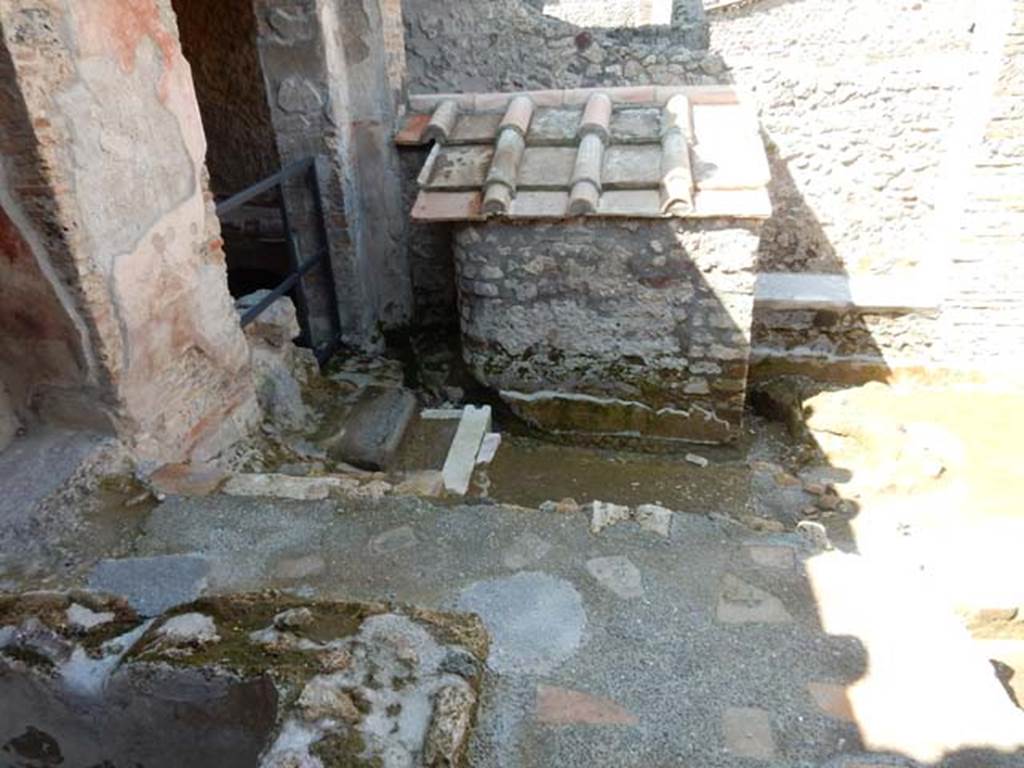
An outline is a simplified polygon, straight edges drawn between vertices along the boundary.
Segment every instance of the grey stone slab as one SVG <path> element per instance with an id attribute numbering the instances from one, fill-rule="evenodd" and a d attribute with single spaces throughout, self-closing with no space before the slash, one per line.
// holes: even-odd
<path id="1" fill-rule="evenodd" d="M 494 143 L 503 114 L 499 113 L 471 113 L 459 115 L 458 119 L 453 132 L 448 141 L 450 145 L 465 143 Z"/>
<path id="2" fill-rule="evenodd" d="M 208 560 L 200 555 L 183 554 L 162 556 L 102 560 L 96 564 L 88 579 L 90 589 L 124 597 L 134 609 L 144 616 L 155 616 L 172 607 L 196 599 L 206 587 L 210 566 Z"/>
<path id="3" fill-rule="evenodd" d="M 904 280 L 895 280 L 890 276 L 856 276 L 812 273 L 799 274 L 777 273 L 763 273 L 758 276 L 755 285 L 755 299 L 758 304 L 775 309 L 826 309 L 836 311 L 860 310 L 864 312 L 895 313 L 933 310 L 940 304 L 938 281 L 917 281 L 911 286 Z"/>
<path id="4" fill-rule="evenodd" d="M 563 218 L 567 213 L 569 202 L 569 194 L 565 191 L 532 191 L 520 190 L 513 200 L 510 212 L 510 216 L 514 218 Z"/>
<path id="5" fill-rule="evenodd" d="M 102 437 L 95 434 L 58 429 L 39 428 L 32 431 L 25 437 L 15 439 L 0 455 L 0 487 L 4 488 L 0 496 L 0 527 L 7 527 L 25 521 L 32 511 L 33 507 L 55 491 L 70 478 L 101 442 Z"/>
<path id="6" fill-rule="evenodd" d="M 661 177 L 661 145 L 641 145 L 639 146 L 610 146 L 606 152 L 602 172 L 602 184 L 609 190 L 658 188 Z"/>
<path id="7" fill-rule="evenodd" d="M 360 396 L 349 415 L 342 436 L 330 447 L 329 452 L 332 457 L 360 468 L 374 471 L 386 469 L 391 466 L 407 428 L 415 413 L 416 401 L 412 393 L 405 389 L 385 387 L 368 387 Z"/>
<path id="8" fill-rule="evenodd" d="M 648 190 L 606 190 L 599 199 L 598 213 L 605 216 L 642 217 L 661 217 L 660 209 L 661 199 L 659 192 L 653 188 Z"/>
<path id="9" fill-rule="evenodd" d="M 641 573 L 634 563 L 625 556 L 612 556 L 590 559 L 586 564 L 587 572 L 604 587 L 619 597 L 625 599 L 630 599 L 642 596 L 644 592 Z"/>
<path id="10" fill-rule="evenodd" d="M 541 572 L 522 572 L 509 577 L 474 583 L 462 591 L 457 601 L 458 609 L 480 614 L 493 638 L 487 664 L 498 673 L 527 673 L 544 674 L 574 655 L 582 642 L 586 619 L 581 596 L 570 582 Z"/>
<path id="11" fill-rule="evenodd" d="M 532 565 L 540 561 L 550 552 L 552 545 L 544 539 L 531 532 L 524 532 L 502 553 L 502 562 L 508 568 L 515 570 Z"/>
<path id="12" fill-rule="evenodd" d="M 483 185 L 494 153 L 493 147 L 474 145 L 470 146 L 444 147 L 439 151 L 433 163 L 426 185 L 427 189 L 444 190 L 466 190 L 477 189 Z"/>
<path id="13" fill-rule="evenodd" d="M 519 170 L 517 185 L 523 189 L 565 190 L 570 184 L 577 153 L 576 147 L 529 147 L 525 150 Z"/>
<path id="14" fill-rule="evenodd" d="M 660 143 L 661 121 L 661 110 L 656 108 L 617 109 L 613 114 L 609 126 L 613 143 Z"/>
<path id="15" fill-rule="evenodd" d="M 575 144 L 576 133 L 581 119 L 582 109 L 567 109 L 547 108 L 536 110 L 527 134 L 527 145 Z"/>

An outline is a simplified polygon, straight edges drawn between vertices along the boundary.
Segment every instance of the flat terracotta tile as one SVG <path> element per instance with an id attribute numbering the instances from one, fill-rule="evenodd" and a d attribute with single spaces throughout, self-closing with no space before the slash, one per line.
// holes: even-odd
<path id="1" fill-rule="evenodd" d="M 561 90 L 545 90 L 543 91 L 531 91 L 528 94 L 537 107 L 560 107 L 564 105 L 565 101 L 565 91 Z"/>
<path id="2" fill-rule="evenodd" d="M 629 217 L 662 218 L 661 209 L 661 197 L 659 191 L 655 190 L 617 191 L 605 191 L 601 196 L 598 207 L 597 215 L 602 215 L 614 217 Z"/>
<path id="3" fill-rule="evenodd" d="M 602 174 L 602 183 L 605 189 L 636 189 L 657 188 L 661 179 L 661 167 L 662 149 L 660 143 L 634 146 L 612 144 L 605 152 Z"/>
<path id="4" fill-rule="evenodd" d="M 546 108 L 539 108 L 534 114 L 527 136 L 527 145 L 575 145 L 576 132 L 579 125 L 582 110 L 578 109 Z"/>
<path id="5" fill-rule="evenodd" d="M 614 102 L 620 104 L 655 104 L 656 100 L 655 86 L 633 86 L 614 89 L 614 94 L 612 96 Z"/>
<path id="6" fill-rule="evenodd" d="M 576 159 L 577 149 L 569 147 L 528 147 L 524 153 L 519 170 L 518 183 L 520 187 L 532 189 L 568 189 Z"/>
<path id="7" fill-rule="evenodd" d="M 485 181 L 494 153 L 493 147 L 482 145 L 442 147 L 433 165 L 426 187 L 431 190 L 462 190 L 481 187 Z"/>
<path id="8" fill-rule="evenodd" d="M 686 89 L 686 93 L 694 104 L 715 105 L 736 104 L 744 101 L 743 95 L 732 86 L 724 85 L 720 86 L 692 86 Z"/>
<path id="9" fill-rule="evenodd" d="M 449 144 L 458 144 L 491 143 L 495 141 L 502 115 L 499 111 L 492 113 L 472 113 L 460 115 L 453 132 L 449 139 Z"/>
<path id="10" fill-rule="evenodd" d="M 515 218 L 550 218 L 559 219 L 565 217 L 568 209 L 569 195 L 565 192 L 526 191 L 520 190 L 512 202 L 509 215 Z"/>
<path id="11" fill-rule="evenodd" d="M 473 108 L 478 111 L 492 111 L 499 112 L 505 110 L 510 102 L 516 94 L 512 93 L 482 93 L 475 95 Z"/>
<path id="12" fill-rule="evenodd" d="M 698 190 L 695 196 L 693 217 L 732 216 L 743 218 L 766 219 L 772 215 L 772 206 L 767 190 L 759 189 L 756 190 Z"/>
<path id="13" fill-rule="evenodd" d="M 438 192 L 420 191 L 412 210 L 411 216 L 414 221 L 447 221 L 478 220 L 484 218 L 481 212 L 482 198 L 481 192 Z"/>
<path id="14" fill-rule="evenodd" d="M 566 107 L 584 107 L 592 95 L 596 92 L 604 92 L 605 89 L 578 88 L 576 89 L 568 89 L 563 92 L 563 100 L 562 105 Z"/>
<path id="15" fill-rule="evenodd" d="M 639 723 L 639 719 L 617 703 L 609 699 L 570 689 L 540 684 L 537 688 L 535 719 L 542 724 L 553 726 L 561 726 L 578 724 L 597 725 L 618 725 L 633 726 Z"/>
<path id="16" fill-rule="evenodd" d="M 658 104 L 664 104 L 672 97 L 679 94 L 688 95 L 693 88 L 689 86 L 655 86 L 655 102 Z"/>
<path id="17" fill-rule="evenodd" d="M 626 144 L 643 143 L 656 143 L 660 141 L 662 118 L 662 112 L 660 108 L 649 107 L 635 108 L 618 108 L 611 116 L 609 127 L 612 143 Z"/>
<path id="18" fill-rule="evenodd" d="M 395 143 L 401 146 L 416 146 L 424 143 L 423 137 L 423 133 L 432 116 L 426 113 L 420 114 L 418 113 L 409 115 L 405 118 L 404 122 L 400 129 L 396 134 L 395 139 Z"/>

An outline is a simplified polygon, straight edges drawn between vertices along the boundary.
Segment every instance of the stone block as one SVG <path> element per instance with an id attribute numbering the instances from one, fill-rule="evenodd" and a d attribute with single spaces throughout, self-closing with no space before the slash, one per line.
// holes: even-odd
<path id="1" fill-rule="evenodd" d="M 442 472 L 446 490 L 457 495 L 464 495 L 468 490 L 481 445 L 491 426 L 491 406 L 474 407 L 468 406 L 463 409 L 463 414 L 446 458 Z"/>
<path id="2" fill-rule="evenodd" d="M 406 431 L 415 413 L 417 401 L 410 391 L 398 388 L 367 387 L 361 394 L 345 421 L 343 434 L 329 446 L 329 453 L 332 457 L 362 469 L 378 471 L 389 468 L 393 461 Z"/>
<path id="3" fill-rule="evenodd" d="M 731 753 L 739 757 L 763 760 L 771 760 L 775 758 L 775 745 L 770 714 L 763 709 L 744 707 L 730 707 L 723 712 L 721 722 L 722 732 L 726 747 Z"/>
<path id="4" fill-rule="evenodd" d="M 90 573 L 88 581 L 90 589 L 123 597 L 142 616 L 155 616 L 174 606 L 194 600 L 206 588 L 210 565 L 207 559 L 199 555 L 186 554 L 136 558 L 108 559 L 99 561 Z"/>
<path id="5" fill-rule="evenodd" d="M 245 328 L 246 335 L 251 338 L 259 338 L 278 348 L 291 342 L 299 336 L 301 332 L 294 303 L 288 296 L 281 296 L 272 303 Z M 235 305 L 240 315 L 262 302 L 271 292 L 267 290 L 260 290 L 236 300 Z"/>

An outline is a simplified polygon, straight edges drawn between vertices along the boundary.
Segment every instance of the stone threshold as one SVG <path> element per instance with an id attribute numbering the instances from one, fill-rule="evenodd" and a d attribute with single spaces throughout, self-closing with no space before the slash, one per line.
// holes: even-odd
<path id="1" fill-rule="evenodd" d="M 755 307 L 776 310 L 805 310 L 858 311 L 866 313 L 891 314 L 934 313 L 941 307 L 941 298 L 935 286 L 927 284 L 921 285 L 917 275 L 883 276 L 866 275 L 858 276 L 811 273 L 764 273 L 757 276 L 755 284 Z M 908 286 L 907 277 L 915 281 Z"/>

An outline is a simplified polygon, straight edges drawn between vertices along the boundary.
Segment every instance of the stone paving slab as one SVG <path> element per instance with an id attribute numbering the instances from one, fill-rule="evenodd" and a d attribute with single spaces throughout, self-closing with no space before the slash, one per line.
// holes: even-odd
<path id="1" fill-rule="evenodd" d="M 91 589 L 123 597 L 141 616 L 155 616 L 174 606 L 192 601 L 206 589 L 210 565 L 206 557 L 192 554 L 162 556 L 101 560 L 91 572 L 88 583 Z"/>
<path id="2" fill-rule="evenodd" d="M 442 508 L 417 499 L 385 499 L 368 510 L 345 501 L 313 503 L 210 498 L 169 500 L 151 514 L 134 549 L 143 552 L 199 552 L 217 563 L 217 589 L 279 587 L 319 596 L 390 600 L 479 613 L 495 637 L 488 679 L 470 755 L 473 768 L 565 768 L 679 766 L 683 768 L 846 768 L 857 763 L 914 766 L 911 751 L 921 736 L 942 744 L 947 732 L 929 723 L 972 708 L 975 684 L 959 685 L 960 675 L 982 675 L 982 689 L 1000 686 L 980 657 L 966 668 L 963 656 L 954 654 L 899 694 L 900 708 L 870 704 L 891 723 L 889 733 L 913 738 L 869 749 L 871 712 L 862 711 L 858 688 L 882 671 L 881 691 L 894 663 L 913 668 L 923 645 L 947 648 L 940 622 L 925 619 L 936 608 L 914 593 L 898 595 L 924 611 L 886 611 L 891 632 L 903 635 L 890 661 L 881 656 L 872 633 L 850 623 L 831 624 L 843 603 L 861 605 L 858 590 L 877 564 L 845 554 L 862 568 L 843 590 L 819 592 L 807 576 L 836 553 L 809 557 L 794 535 L 755 536 L 743 527 L 695 514 L 676 514 L 668 540 L 625 522 L 592 535 L 586 514 L 561 514 L 481 504 Z M 642 578 L 643 596 L 620 599 L 590 573 L 586 563 L 599 558 L 628 558 Z M 718 612 L 723 596 L 762 619 L 764 601 L 784 608 L 788 621 L 723 621 Z M 956 768 L 1019 768 L 1018 753 L 984 750 Z M 373 542 L 410 542 L 409 530 L 416 543 L 367 557 Z M 789 548 L 793 567 L 776 567 L 775 547 Z M 751 557 L 751 547 L 773 547 L 765 563 Z M 995 719 L 1013 718 L 1008 698 Z"/>

